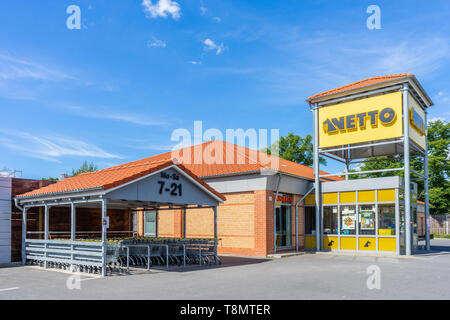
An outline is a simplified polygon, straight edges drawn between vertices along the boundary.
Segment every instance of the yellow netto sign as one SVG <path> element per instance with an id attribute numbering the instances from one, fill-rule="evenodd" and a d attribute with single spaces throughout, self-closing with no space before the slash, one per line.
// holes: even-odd
<path id="1" fill-rule="evenodd" d="M 409 131 L 410 139 L 414 142 L 421 148 L 424 150 L 426 149 L 426 133 L 425 114 L 424 110 L 421 108 L 413 96 L 410 93 L 408 98 L 409 116 Z"/>
<path id="2" fill-rule="evenodd" d="M 319 124 L 322 128 L 319 131 L 319 147 L 322 148 L 373 141 L 400 137 L 403 135 L 402 128 L 402 96 L 401 91 L 354 101 L 323 107 L 319 109 Z"/>

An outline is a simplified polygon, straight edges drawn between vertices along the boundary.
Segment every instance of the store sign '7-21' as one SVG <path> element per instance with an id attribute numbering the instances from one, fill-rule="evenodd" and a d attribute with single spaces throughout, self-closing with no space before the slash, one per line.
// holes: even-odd
<path id="1" fill-rule="evenodd" d="M 159 186 L 159 194 L 168 193 L 172 196 L 182 196 L 182 184 L 175 181 L 180 181 L 180 176 L 175 173 L 169 174 L 165 172 L 162 172 L 160 176 L 161 180 L 158 180 L 157 182 Z"/>
<path id="2" fill-rule="evenodd" d="M 395 122 L 397 117 L 395 111 L 391 108 L 388 107 L 381 110 L 382 111 L 377 110 L 344 116 L 327 119 L 323 123 L 323 129 L 325 133 L 330 134 L 336 134 L 340 132 L 355 131 L 359 129 L 363 131 L 366 127 L 368 120 L 372 128 L 377 128 L 379 122 L 384 126 L 390 126 Z"/>

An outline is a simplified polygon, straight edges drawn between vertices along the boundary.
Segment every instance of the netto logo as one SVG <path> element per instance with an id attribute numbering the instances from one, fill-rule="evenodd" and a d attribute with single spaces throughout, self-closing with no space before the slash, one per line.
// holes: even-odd
<path id="1" fill-rule="evenodd" d="M 360 130 L 365 130 L 368 120 L 370 120 L 370 126 L 377 129 L 379 122 L 386 127 L 390 126 L 396 121 L 397 117 L 395 111 L 391 108 L 388 107 L 381 110 L 382 111 L 377 110 L 344 116 L 328 119 L 323 122 L 323 128 L 324 132 L 330 135 L 333 134 L 349 132 Z"/>

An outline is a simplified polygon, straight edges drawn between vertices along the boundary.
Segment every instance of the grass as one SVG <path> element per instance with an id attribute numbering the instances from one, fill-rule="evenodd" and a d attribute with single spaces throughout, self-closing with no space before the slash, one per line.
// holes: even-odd
<path id="1" fill-rule="evenodd" d="M 450 239 L 450 234 L 433 234 L 434 236 L 434 238 L 443 238 Z"/>

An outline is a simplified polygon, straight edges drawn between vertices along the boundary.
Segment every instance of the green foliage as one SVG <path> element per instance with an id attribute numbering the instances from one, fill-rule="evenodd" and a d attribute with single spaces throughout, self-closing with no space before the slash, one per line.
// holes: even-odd
<path id="1" fill-rule="evenodd" d="M 427 136 L 428 142 L 429 184 L 429 190 L 430 212 L 436 214 L 448 213 L 450 206 L 450 183 L 449 179 L 450 161 L 450 122 L 438 120 L 428 123 L 428 132 Z M 393 160 L 388 160 L 387 157 L 379 157 L 374 159 L 380 159 L 383 161 L 373 162 L 368 159 L 358 168 L 362 171 L 366 171 L 390 168 L 401 168 L 403 165 L 403 155 L 396 155 Z M 389 172 L 375 173 L 358 176 L 350 176 L 351 179 L 388 176 L 399 175 L 403 176 L 403 171 L 398 172 Z M 414 156 L 411 160 L 411 168 L 416 171 L 423 174 L 424 171 L 422 158 Z M 424 184 L 422 180 L 417 180 L 418 188 L 419 192 L 418 196 L 419 200 L 424 201 Z"/>
<path id="2" fill-rule="evenodd" d="M 50 177 L 48 178 L 43 178 L 40 180 L 47 181 L 59 181 L 59 179 L 58 178 Z"/>
<path id="3" fill-rule="evenodd" d="M 288 133 L 287 137 L 280 137 L 280 140 L 271 145 L 271 148 L 267 148 L 260 150 L 268 154 L 272 154 L 271 150 L 278 151 L 279 157 L 284 159 L 308 166 L 313 165 L 313 152 L 312 135 L 306 135 L 304 139 L 301 136 L 295 135 L 292 133 Z M 319 162 L 324 165 L 326 164 L 326 160 L 321 157 Z"/>
<path id="4" fill-rule="evenodd" d="M 95 165 L 92 161 L 89 165 L 87 162 L 88 161 L 84 161 L 80 168 L 76 170 L 72 169 L 72 172 L 71 177 L 76 176 L 82 173 L 90 172 L 95 171 L 98 169 L 97 165 Z"/>

